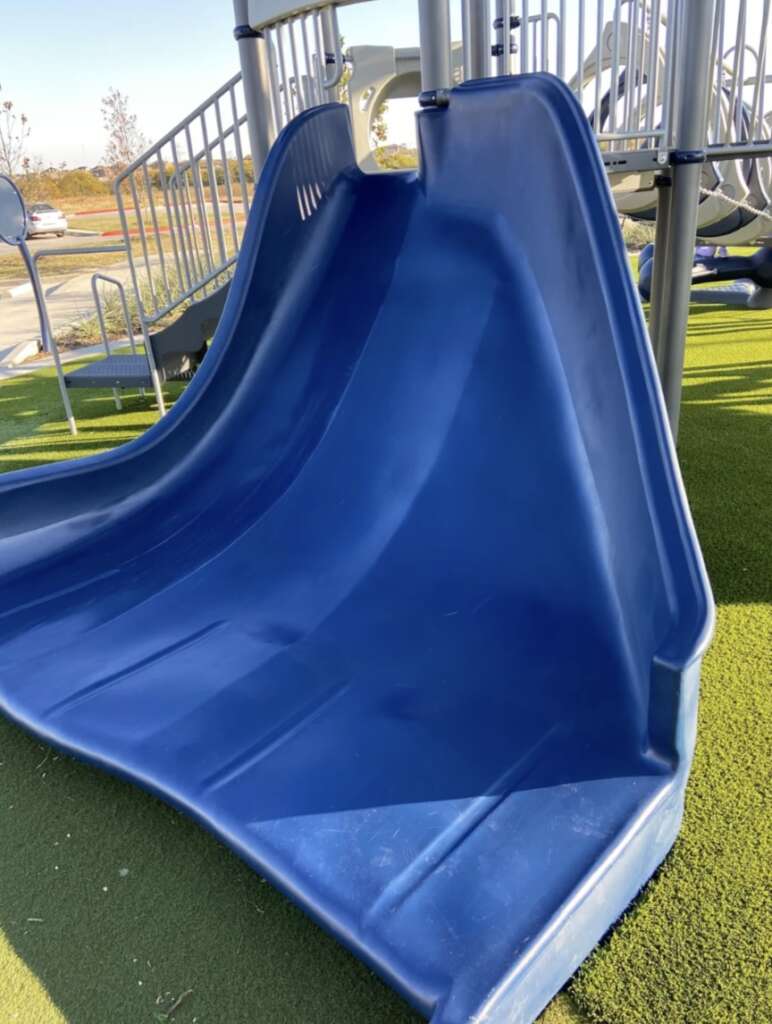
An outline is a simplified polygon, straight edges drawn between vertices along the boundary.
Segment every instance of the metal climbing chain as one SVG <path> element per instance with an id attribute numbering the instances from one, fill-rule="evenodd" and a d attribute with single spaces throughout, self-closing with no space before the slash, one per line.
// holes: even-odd
<path id="1" fill-rule="evenodd" d="M 772 214 L 764 209 L 759 209 L 744 201 L 721 193 L 721 201 L 728 204 L 733 208 L 744 211 L 751 214 L 755 217 L 772 224 Z M 701 186 L 699 191 L 702 196 L 706 198 L 715 198 L 716 191 Z"/>

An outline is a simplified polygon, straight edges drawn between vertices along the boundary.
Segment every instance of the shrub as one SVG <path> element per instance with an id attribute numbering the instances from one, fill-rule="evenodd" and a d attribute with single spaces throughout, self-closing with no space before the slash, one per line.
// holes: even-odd
<path id="1" fill-rule="evenodd" d="M 639 250 L 655 240 L 655 229 L 654 225 L 647 222 L 636 221 L 626 217 L 621 217 L 620 220 L 623 236 L 626 247 L 630 250 Z"/>

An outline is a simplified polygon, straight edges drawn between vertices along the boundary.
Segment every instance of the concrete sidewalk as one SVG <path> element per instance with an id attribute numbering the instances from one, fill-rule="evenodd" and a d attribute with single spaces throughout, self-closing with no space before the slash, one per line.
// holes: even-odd
<path id="1" fill-rule="evenodd" d="M 37 308 L 30 290 L 16 288 L 14 298 L 6 291 L 0 298 L 0 368 L 16 346 L 27 344 L 33 352 L 40 339 L 40 330 Z M 46 282 L 44 275 L 43 281 L 49 316 L 54 333 L 75 321 L 94 315 L 95 310 L 91 287 L 93 271 L 69 276 L 55 281 Z M 109 267 L 109 274 L 125 284 L 130 280 L 128 262 Z"/>

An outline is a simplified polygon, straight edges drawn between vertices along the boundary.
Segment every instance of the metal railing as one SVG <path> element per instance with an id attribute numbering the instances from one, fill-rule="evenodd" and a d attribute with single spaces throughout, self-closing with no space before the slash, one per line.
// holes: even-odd
<path id="1" fill-rule="evenodd" d="M 551 72 L 566 81 L 592 124 L 608 173 L 627 176 L 616 187 L 615 196 L 620 213 L 654 220 L 657 208 L 654 174 L 668 165 L 685 127 L 677 122 L 684 56 L 691 45 L 682 28 L 685 0 L 453 0 L 449 5 L 419 0 L 419 9 L 432 30 L 423 34 L 435 52 L 421 68 L 427 82 L 444 89 L 457 82 L 456 61 L 444 51 L 462 46 L 464 79 L 516 73 Z M 698 227 L 728 243 L 760 240 L 769 233 L 771 167 L 768 155 L 772 114 L 772 46 L 770 40 L 772 0 L 716 0 L 710 52 L 711 69 L 710 116 L 702 144 L 710 167 L 705 171 Z M 388 78 L 389 57 L 385 49 L 375 62 L 372 48 L 351 49 L 357 97 L 369 96 L 367 109 L 352 107 L 358 156 L 364 166 L 375 167 L 370 154 L 371 122 L 383 96 L 403 95 Z M 446 35 L 448 20 L 436 13 L 446 7 L 460 14 L 461 42 L 451 44 Z M 414 50 L 391 51 L 395 76 Z M 372 94 L 368 91 L 370 71 L 374 75 Z"/>
<path id="2" fill-rule="evenodd" d="M 49 247 L 37 250 L 32 257 L 35 267 L 42 260 L 46 258 L 68 256 L 98 255 L 105 254 L 121 253 L 126 251 L 126 244 L 122 243 L 103 244 L 80 246 L 63 246 Z M 53 355 L 54 342 L 47 340 L 44 335 L 41 340 L 43 351 Z"/>
<path id="3" fill-rule="evenodd" d="M 111 356 L 112 352 L 104 312 L 102 296 L 99 290 L 99 283 L 106 284 L 117 290 L 126 328 L 131 354 L 136 356 L 137 350 L 131 315 L 123 283 L 118 279 L 100 272 L 92 274 L 91 283 L 91 289 L 99 326 L 101 339 L 107 356 Z M 122 402 L 118 389 L 114 388 L 113 393 L 116 409 L 122 410 Z M 142 386 L 139 390 L 140 395 L 144 396 L 145 390 Z"/>
<path id="4" fill-rule="evenodd" d="M 676 94 L 680 85 L 679 56 L 689 41 L 678 36 L 683 5 L 679 0 L 461 0 L 466 79 L 499 74 L 549 71 L 568 83 L 588 115 L 604 153 L 647 149 L 656 153 L 676 145 Z M 740 145 L 769 139 L 765 120 L 772 98 L 772 53 L 770 0 L 717 0 L 711 62 L 714 69 L 710 129 L 706 144 Z"/>
<path id="5" fill-rule="evenodd" d="M 675 0 L 452 0 L 463 30 L 464 78 L 542 71 L 555 73 L 569 84 L 589 117 L 609 170 L 652 171 L 667 163 L 669 151 L 677 145 L 676 94 L 678 89 L 679 15 L 682 5 Z M 249 155 L 246 106 L 240 74 L 232 78 L 136 160 L 116 180 L 116 197 L 129 256 L 132 278 L 143 323 L 152 324 L 198 293 L 216 288 L 228 276 L 237 257 L 255 173 Z M 771 0 L 717 0 L 712 47 L 713 82 L 708 137 L 709 158 L 718 164 L 713 179 L 705 182 L 717 201 L 701 204 L 701 227 L 725 218 L 733 200 L 764 212 L 770 205 L 771 173 L 759 148 L 768 135 L 772 89 Z M 337 97 L 345 66 L 336 4 L 275 2 L 256 5 L 270 17 L 251 26 L 264 39 L 268 60 L 270 139 L 301 111 Z M 630 195 L 617 198 L 621 213 L 638 214 L 653 206 L 653 197 Z"/>
<path id="6" fill-rule="evenodd" d="M 345 69 L 337 7 L 369 0 L 308 1 L 237 0 L 237 36 L 247 92 L 238 73 L 136 160 L 116 180 L 116 196 L 146 348 L 150 326 L 192 298 L 216 289 L 229 277 L 238 256 L 255 177 L 270 145 L 285 125 L 302 111 L 338 97 Z M 593 127 L 607 170 L 639 176 L 632 190 L 615 195 L 620 212 L 653 219 L 658 204 L 653 175 L 668 166 L 683 137 L 696 138 L 682 119 L 694 116 L 682 94 L 690 88 L 684 68 L 695 44 L 683 19 L 694 16 L 693 0 L 417 0 L 421 37 L 421 71 L 424 88 L 445 89 L 462 79 L 547 70 L 569 84 Z M 772 207 L 772 0 L 708 0 L 715 15 L 709 55 L 710 82 L 707 129 L 700 145 L 706 150 L 709 170 L 703 172 L 697 229 L 723 241 L 750 240 L 764 236 Z M 451 44 L 451 24 L 461 26 L 461 43 Z M 461 46 L 463 69 L 453 54 Z"/>
<path id="7" fill-rule="evenodd" d="M 674 27 L 667 17 L 667 0 L 461 0 L 461 20 L 464 42 L 464 78 L 471 79 L 493 75 L 550 72 L 569 84 L 587 115 L 605 152 L 647 148 L 655 153 L 668 145 L 673 104 L 672 87 L 674 76 Z"/>
<path id="8" fill-rule="evenodd" d="M 337 87 L 341 81 L 345 68 L 336 5 L 329 4 L 260 26 L 260 30 L 267 43 L 269 55 L 269 71 L 274 133 L 278 133 L 296 115 L 309 108 L 337 98 Z"/>
<path id="9" fill-rule="evenodd" d="M 114 191 L 128 255 L 130 273 L 146 348 L 150 353 L 149 328 L 178 309 L 187 301 L 219 289 L 231 275 L 239 253 L 257 171 L 250 150 L 246 100 L 241 72 L 230 79 L 116 176 Z M 335 97 L 345 68 L 335 5 L 326 4 L 272 21 L 260 27 L 270 55 L 269 137 L 271 142 L 287 122 L 307 108 Z M 165 411 L 155 368 L 150 365 L 161 412 Z"/>
<path id="10" fill-rule="evenodd" d="M 680 4 L 673 0 L 452 0 L 463 30 L 464 78 L 542 71 L 555 73 L 570 85 L 591 122 L 609 170 L 654 171 L 666 163 L 677 139 L 675 122 Z M 116 194 L 141 321 L 149 326 L 198 293 L 217 288 L 231 272 L 238 254 L 255 174 L 249 155 L 246 103 L 240 74 L 234 76 L 128 167 L 116 180 Z M 718 0 L 712 59 L 714 68 L 708 145 L 718 169 L 704 184 L 717 198 L 700 206 L 700 227 L 726 219 L 733 200 L 764 212 L 770 204 L 770 173 L 761 155 L 752 160 L 748 147 L 767 137 L 772 65 L 769 41 L 771 0 Z M 336 98 L 345 67 L 337 4 L 277 2 L 263 5 L 270 18 L 250 26 L 261 35 L 267 54 L 269 140 L 302 110 Z M 654 193 L 617 196 L 621 213 L 653 216 Z"/>
<path id="11" fill-rule="evenodd" d="M 144 330 L 197 293 L 215 288 L 228 277 L 239 251 L 254 178 L 246 136 L 246 116 L 240 75 L 235 75 L 161 138 L 116 177 L 114 191 L 129 258 L 131 277 Z"/>

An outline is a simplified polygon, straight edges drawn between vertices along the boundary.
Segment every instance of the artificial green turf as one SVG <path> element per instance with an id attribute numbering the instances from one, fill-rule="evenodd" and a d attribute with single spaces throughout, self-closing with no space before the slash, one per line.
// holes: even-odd
<path id="1" fill-rule="evenodd" d="M 154 402 L 148 394 L 141 398 L 135 391 L 123 397 L 123 411 L 118 414 L 110 391 L 77 389 L 69 393 L 78 428 L 78 436 L 71 436 L 65 423 L 55 374 L 52 369 L 39 371 L 32 375 L 17 376 L 0 382 L 0 473 L 18 469 L 96 454 L 126 442 L 145 430 L 157 420 Z M 172 384 L 165 387 L 165 396 L 171 405 L 182 389 L 182 385 Z M 68 371 L 85 364 L 67 364 Z"/>
<path id="2" fill-rule="evenodd" d="M 180 995 L 192 989 L 173 1018 L 180 1024 L 408 1024 L 419 1019 L 375 977 L 196 825 L 140 791 L 52 752 L 0 719 L 0 1024 L 142 1024 L 159 1020 Z M 687 486 L 719 607 L 717 637 L 705 663 L 698 746 L 682 837 L 655 880 L 546 1016 L 547 1024 L 760 1024 L 772 1018 L 762 975 L 771 937 L 763 897 L 770 833 L 762 811 L 769 763 L 769 718 L 764 702 L 772 641 L 772 571 L 770 529 L 772 502 L 772 314 L 702 308 L 692 318 L 680 451 Z M 16 379 L 0 385 L 0 470 L 104 450 L 153 422 L 150 399 L 128 398 L 124 415 L 114 414 L 109 396 L 75 394 L 80 438 L 70 439 L 62 425 L 54 381 L 49 377 Z"/>
<path id="3" fill-rule="evenodd" d="M 769 685 L 772 675 L 772 313 L 694 305 L 690 320 L 679 452 L 685 484 L 718 607 L 715 638 L 703 664 L 697 751 L 688 789 L 684 825 L 676 846 L 653 883 L 582 971 L 570 990 L 591 1020 L 610 1024 L 752 1024 L 772 1021 L 769 951 L 772 943 L 769 897 L 772 832 L 768 791 L 772 737 Z"/>

